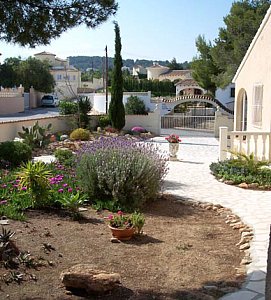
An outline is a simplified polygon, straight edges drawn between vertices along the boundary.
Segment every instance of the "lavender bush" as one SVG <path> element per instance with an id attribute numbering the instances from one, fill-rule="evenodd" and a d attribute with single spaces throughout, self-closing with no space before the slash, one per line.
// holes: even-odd
<path id="1" fill-rule="evenodd" d="M 111 201 L 110 207 L 113 203 L 114 208 L 130 210 L 142 206 L 147 200 L 155 198 L 161 187 L 162 181 L 167 171 L 167 160 L 164 154 L 159 154 L 157 149 L 154 144 L 134 141 L 123 137 L 114 137 L 112 138 L 101 138 L 93 142 L 88 143 L 78 152 L 77 171 L 77 176 L 83 190 L 88 193 L 89 197 L 95 201 L 102 201 L 106 202 Z"/>

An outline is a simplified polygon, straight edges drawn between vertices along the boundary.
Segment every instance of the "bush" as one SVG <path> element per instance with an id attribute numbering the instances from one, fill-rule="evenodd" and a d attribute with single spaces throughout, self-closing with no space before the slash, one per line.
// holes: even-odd
<path id="1" fill-rule="evenodd" d="M 87 128 L 89 125 L 90 121 L 90 117 L 88 114 L 90 111 L 92 107 L 89 97 L 80 97 L 78 103 L 80 115 L 80 122 L 79 127 Z"/>
<path id="2" fill-rule="evenodd" d="M 111 125 L 111 123 L 108 115 L 102 115 L 104 116 L 99 116 L 98 125 L 99 127 L 104 128 L 110 125 Z"/>
<path id="3" fill-rule="evenodd" d="M 32 155 L 32 151 L 30 146 L 24 143 L 17 141 L 5 141 L 7 142 L 0 143 L 0 160 L 3 161 L 9 162 L 11 167 L 15 167 L 20 165 L 21 163 L 26 162 L 31 159 Z"/>
<path id="4" fill-rule="evenodd" d="M 142 128 L 144 127 L 138 126 L 136 126 L 132 128 L 131 131 L 133 133 L 138 133 L 136 134 L 145 133 L 147 132 L 146 129 Z"/>
<path id="5" fill-rule="evenodd" d="M 253 156 L 254 155 L 247 156 L 243 154 L 238 154 L 238 159 L 231 159 L 220 162 L 210 164 L 210 169 L 215 177 L 220 179 L 232 181 L 234 184 L 247 183 L 247 184 L 256 183 L 261 186 L 264 186 L 268 188 L 271 187 L 271 169 L 265 167 L 267 164 L 267 162 L 260 161 L 256 161 Z"/>
<path id="6" fill-rule="evenodd" d="M 55 156 L 60 164 L 67 166 L 73 166 L 74 162 L 74 155 L 72 151 L 68 149 L 57 149 L 54 153 Z"/>
<path id="7" fill-rule="evenodd" d="M 127 103 L 125 105 L 125 110 L 126 114 L 147 114 L 146 108 L 144 102 L 136 96 L 131 96 L 127 99 Z"/>
<path id="8" fill-rule="evenodd" d="M 89 197 L 100 204 L 102 200 L 105 205 L 110 205 L 110 208 L 121 209 L 131 211 L 136 208 L 141 207 L 147 200 L 155 198 L 161 187 L 162 180 L 167 171 L 167 162 L 163 155 L 158 153 L 157 149 L 153 144 L 143 143 L 137 143 L 133 140 L 129 140 L 123 137 L 115 137 L 113 138 L 102 138 L 92 143 L 87 143 L 78 153 L 77 172 L 77 176 L 80 183 L 85 192 L 88 193 Z"/>
<path id="9" fill-rule="evenodd" d="M 78 113 L 78 104 L 75 102 L 74 102 L 67 100 L 61 100 L 59 104 L 59 111 L 60 115 L 67 115 L 74 114 Z"/>
<path id="10" fill-rule="evenodd" d="M 70 139 L 73 140 L 81 140 L 85 141 L 89 139 L 90 132 L 89 131 L 89 130 L 81 128 L 79 128 L 72 131 L 72 133 L 70 135 Z"/>

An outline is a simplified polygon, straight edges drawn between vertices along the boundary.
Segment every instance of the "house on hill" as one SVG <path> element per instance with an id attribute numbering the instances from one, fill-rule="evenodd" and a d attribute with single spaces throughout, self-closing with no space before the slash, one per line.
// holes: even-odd
<path id="1" fill-rule="evenodd" d="M 226 147 L 225 139 L 227 134 L 231 136 L 231 149 L 244 152 L 248 154 L 253 153 L 259 160 L 264 159 L 271 160 L 271 103 L 270 99 L 271 91 L 271 6 L 265 16 L 240 65 L 234 77 L 233 81 L 235 84 L 235 102 L 234 125 L 234 131 L 229 133 L 222 129 L 220 138 L 221 150 Z M 225 155 L 221 154 L 221 159 L 225 159 Z"/>
<path id="2" fill-rule="evenodd" d="M 38 53 L 34 55 L 35 58 L 44 61 L 48 61 L 50 67 L 50 71 L 54 78 L 56 83 L 55 89 L 55 93 L 59 99 L 69 98 L 73 98 L 77 96 L 77 91 L 80 86 L 81 88 L 81 72 L 73 66 L 69 64 L 69 59 L 63 59 L 59 58 L 54 54 L 43 51 L 45 52 Z"/>

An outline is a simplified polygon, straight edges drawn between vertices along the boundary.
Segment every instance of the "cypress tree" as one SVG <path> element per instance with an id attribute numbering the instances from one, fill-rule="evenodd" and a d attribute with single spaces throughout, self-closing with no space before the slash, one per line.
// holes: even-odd
<path id="1" fill-rule="evenodd" d="M 111 121 L 112 127 L 120 131 L 125 125 L 125 109 L 123 103 L 123 81 L 122 68 L 121 45 L 120 30 L 116 21 L 115 24 L 115 48 L 114 65 L 112 77 L 111 94 L 111 101 L 109 107 L 109 117 Z"/>

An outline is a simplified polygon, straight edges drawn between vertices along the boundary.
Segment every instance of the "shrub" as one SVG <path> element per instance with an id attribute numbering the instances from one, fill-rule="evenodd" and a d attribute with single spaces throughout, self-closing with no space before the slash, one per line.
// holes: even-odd
<path id="1" fill-rule="evenodd" d="M 227 160 L 220 162 L 210 164 L 210 169 L 215 177 L 220 179 L 232 181 L 235 184 L 239 184 L 244 182 L 248 184 L 252 183 L 256 183 L 261 186 L 264 186 L 268 188 L 271 187 L 271 171 L 269 168 L 263 167 L 268 163 L 266 162 L 255 161 L 252 157 L 244 159 L 242 154 L 242 158 L 232 159 Z"/>
<path id="2" fill-rule="evenodd" d="M 32 155 L 32 151 L 30 146 L 24 143 L 17 141 L 5 141 L 7 142 L 0 143 L 0 160 L 3 161 L 9 162 L 11 167 L 15 167 L 20 165 L 21 163 L 26 162 L 31 159 Z"/>
<path id="3" fill-rule="evenodd" d="M 32 203 L 31 204 L 32 207 L 37 207 L 37 208 L 45 206 L 48 204 L 50 183 L 49 178 L 51 174 L 50 170 L 46 164 L 40 161 L 34 162 L 29 161 L 20 168 L 17 175 L 19 179 L 19 187 L 29 189 L 30 194 Z"/>
<path id="4" fill-rule="evenodd" d="M 88 114 L 90 111 L 92 107 L 90 101 L 89 97 L 80 97 L 78 102 L 80 117 L 80 122 L 79 127 L 87 128 L 89 125 L 90 120 L 90 116 Z"/>
<path id="5" fill-rule="evenodd" d="M 136 96 L 130 96 L 127 100 L 126 104 L 125 105 L 125 113 L 128 114 L 147 114 L 146 108 L 144 103 L 141 99 Z"/>
<path id="6" fill-rule="evenodd" d="M 74 114 L 78 113 L 78 104 L 75 102 L 67 100 L 61 100 L 59 104 L 59 111 L 60 115 L 67 115 Z"/>
<path id="7" fill-rule="evenodd" d="M 89 131 L 89 130 L 81 128 L 79 128 L 72 131 L 72 133 L 70 135 L 70 139 L 73 140 L 82 140 L 84 141 L 89 139 L 90 132 Z"/>
<path id="8" fill-rule="evenodd" d="M 72 151 L 68 149 L 57 149 L 54 153 L 55 156 L 60 164 L 62 164 L 66 166 L 73 166 L 74 162 L 74 155 Z"/>
<path id="9" fill-rule="evenodd" d="M 99 127 L 104 128 L 110 125 L 111 125 L 111 123 L 108 115 L 101 115 L 103 116 L 99 116 L 98 125 Z"/>
<path id="10" fill-rule="evenodd" d="M 112 138 L 102 138 L 92 143 L 88 143 L 78 152 L 77 175 L 79 181 L 84 191 L 88 193 L 89 197 L 100 204 L 103 200 L 105 204 L 111 201 L 110 207 L 114 204 L 115 209 L 125 209 L 130 211 L 143 205 L 147 200 L 155 198 L 160 189 L 163 178 L 167 171 L 167 163 L 163 154 L 159 154 L 156 147 L 152 144 L 148 143 L 137 143 L 133 140 L 129 140 L 124 137 L 116 137 Z"/>
<path id="11" fill-rule="evenodd" d="M 51 123 L 44 127 L 39 126 L 38 120 L 33 126 L 27 127 L 22 126 L 22 128 L 23 132 L 18 132 L 18 135 L 23 139 L 25 143 L 31 147 L 32 149 L 37 148 L 41 148 L 49 144 L 50 140 L 50 136 L 48 133 L 52 127 Z"/>
<path id="12" fill-rule="evenodd" d="M 146 129 L 142 128 L 144 127 L 138 126 L 136 126 L 132 128 L 131 131 L 133 133 L 138 133 L 136 134 L 142 133 L 146 133 L 147 132 Z"/>

